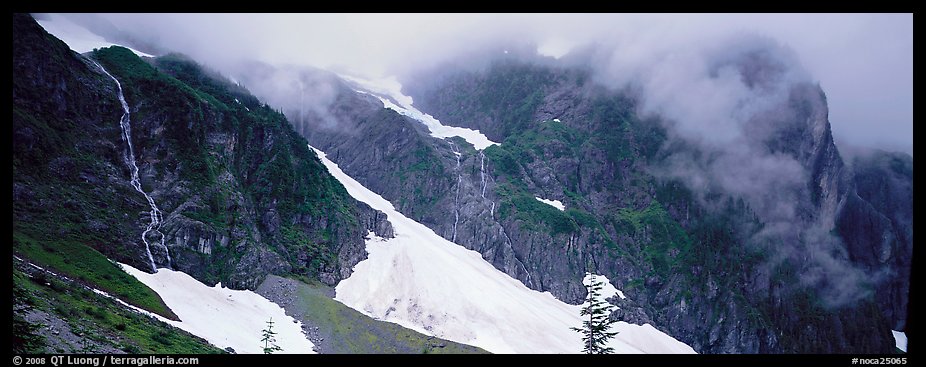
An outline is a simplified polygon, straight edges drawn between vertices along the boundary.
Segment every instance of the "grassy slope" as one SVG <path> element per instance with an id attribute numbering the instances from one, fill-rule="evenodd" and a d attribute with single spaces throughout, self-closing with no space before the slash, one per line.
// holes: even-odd
<path id="1" fill-rule="evenodd" d="M 373 319 L 336 301 L 327 295 L 332 293 L 331 288 L 317 283 L 310 284 L 300 281 L 291 281 L 296 284 L 294 292 L 295 302 L 286 306 L 287 313 L 297 315 L 318 327 L 318 334 L 323 336 L 332 353 L 436 353 L 449 354 L 472 353 L 487 353 L 479 348 L 427 336 L 393 323 Z M 266 282 L 275 282 L 271 276 Z M 442 343 L 445 347 L 434 347 Z"/>
<path id="2" fill-rule="evenodd" d="M 121 270 L 117 265 L 95 250 L 78 242 L 70 240 L 48 241 L 39 241 L 19 232 L 14 232 L 14 249 L 24 257 L 39 265 L 56 272 L 77 280 L 115 296 L 129 303 L 171 319 L 178 320 L 156 293 L 130 275 Z"/>
<path id="3" fill-rule="evenodd" d="M 223 351 L 210 345 L 206 341 L 152 318 L 129 310 L 110 299 L 96 294 L 77 284 L 60 280 L 40 272 L 31 277 L 17 270 L 13 270 L 13 288 L 29 295 L 17 299 L 31 309 L 40 310 L 66 321 L 72 333 L 81 335 L 99 345 L 106 345 L 130 353 L 223 353 Z M 45 346 L 46 350 L 33 350 L 34 352 L 55 353 L 80 352 L 98 352 L 86 347 L 92 343 L 85 343 L 79 346 L 67 345 Z M 69 347 L 81 349 L 68 350 Z"/>
<path id="4" fill-rule="evenodd" d="M 14 208 L 13 253 L 38 265 L 91 287 L 106 291 L 128 303 L 172 319 L 177 318 L 155 292 L 122 271 L 109 258 L 124 260 L 133 257 L 138 234 L 130 223 L 138 219 L 143 207 L 130 187 L 107 184 L 106 178 L 124 179 L 117 115 L 94 115 L 93 111 L 118 111 L 118 104 L 108 91 L 92 90 L 111 81 L 90 71 L 67 46 L 43 30 L 28 16 L 14 16 L 14 32 L 20 42 L 14 42 L 14 60 L 27 60 L 18 64 L 28 72 L 61 77 L 68 81 L 66 113 L 56 114 L 42 85 L 29 84 L 25 78 L 14 78 L 13 131 L 28 139 L 14 139 Z M 130 101 L 143 98 L 156 113 L 163 113 L 177 121 L 188 121 L 190 115 L 205 122 L 189 125 L 185 123 L 169 124 L 167 131 L 168 143 L 179 156 L 181 177 L 191 180 L 195 189 L 214 184 L 220 164 L 233 165 L 230 169 L 246 176 L 247 193 L 258 203 L 277 202 L 284 218 L 301 212 L 320 216 L 335 212 L 342 224 L 354 219 L 349 211 L 346 192 L 325 170 L 283 117 L 242 90 L 231 91 L 202 76 L 194 83 L 193 77 L 201 72 L 196 64 L 176 62 L 166 66 L 188 66 L 184 73 L 175 73 L 191 82 L 195 88 L 156 69 L 124 48 L 112 47 L 95 52 L 95 57 L 120 80 Z M 200 144 L 209 129 L 231 130 L 243 135 L 242 141 L 255 147 L 225 162 L 216 162 Z M 284 246 L 315 246 L 318 260 L 310 262 L 309 275 L 331 259 L 330 244 L 338 242 L 331 233 L 313 233 L 309 236 L 295 229 L 275 241 Z M 67 289 L 29 288 L 49 304 L 62 303 L 80 304 Z M 273 134 L 279 141 L 267 155 L 257 150 L 261 145 L 243 138 Z M 204 222 L 219 228 L 229 222 L 220 208 L 212 207 L 206 210 Z M 132 131 L 137 153 L 154 143 L 140 128 Z M 138 346 L 144 351 L 165 352 L 181 349 L 164 348 L 140 342 Z M 219 111 L 226 119 L 217 122 L 206 119 L 210 111 Z M 312 242 L 289 244 L 285 239 L 310 237 Z M 144 119 L 145 109 L 133 112 L 133 123 Z M 117 335 L 134 332 L 128 324 L 128 329 L 113 331 Z M 231 103 L 236 98 L 250 106 L 250 112 L 241 104 Z M 119 312 L 101 307 L 98 314 L 108 317 L 105 311 Z M 44 63 L 41 68 L 29 68 L 35 61 Z M 101 142 L 111 142 L 115 148 L 108 148 Z"/>
<path id="5" fill-rule="evenodd" d="M 64 44 L 43 30 L 28 16 L 14 15 L 14 60 L 36 60 L 43 63 L 36 75 L 58 75 L 72 88 L 66 88 L 67 111 L 61 112 L 49 104 L 52 99 L 24 77 L 14 78 L 13 131 L 35 138 L 31 140 L 14 140 L 13 171 L 14 184 L 13 223 L 13 253 L 56 272 L 110 293 L 131 304 L 172 319 L 176 318 L 155 292 L 122 271 L 106 258 L 127 258 L 133 253 L 118 245 L 128 236 L 120 224 L 136 216 L 140 209 L 124 198 L 135 193 L 127 184 L 123 187 L 102 185 L 89 181 L 89 177 L 103 178 L 113 174 L 111 162 L 121 162 L 121 158 L 97 144 L 98 138 L 118 142 L 118 116 L 113 117 L 112 127 L 96 131 L 90 121 L 97 107 L 107 101 L 94 100 L 94 91 L 84 87 L 86 80 L 104 82 L 98 75 L 91 73 Z M 33 70 L 19 64 L 13 69 L 27 74 Z"/>

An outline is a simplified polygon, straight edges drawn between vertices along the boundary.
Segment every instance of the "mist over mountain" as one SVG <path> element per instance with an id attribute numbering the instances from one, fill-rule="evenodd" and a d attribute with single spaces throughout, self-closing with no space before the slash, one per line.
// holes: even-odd
<path id="1" fill-rule="evenodd" d="M 579 335 L 570 330 L 586 297 L 588 275 L 606 278 L 619 334 L 608 344 L 621 353 L 887 353 L 906 348 L 913 238 L 912 197 L 912 14 L 791 15 L 501 14 L 35 14 L 14 16 L 14 295 L 14 321 L 26 334 L 46 338 L 35 350 L 79 351 L 73 343 L 32 326 L 40 319 L 84 327 L 127 343 L 87 342 L 100 349 L 124 352 L 174 350 L 166 340 L 191 337 L 202 350 L 250 351 L 238 341 L 247 331 L 201 327 L 202 306 L 176 297 L 202 284 L 221 295 L 228 286 L 261 309 L 282 308 L 301 353 L 418 352 L 566 353 L 581 350 Z M 95 298 L 81 305 L 90 317 L 76 316 L 64 305 L 75 302 L 64 289 L 104 292 L 156 318 L 117 323 L 133 311 Z M 103 271 L 72 264 L 68 256 L 85 256 Z M 127 334 L 136 327 L 158 332 Z"/>
<path id="2" fill-rule="evenodd" d="M 65 17 L 91 29 L 115 43 L 131 43 L 143 50 L 183 53 L 229 74 L 244 73 L 239 61 L 253 59 L 273 65 L 307 65 L 372 77 L 401 76 L 448 61 L 477 65 L 507 49 L 530 45 L 543 55 L 561 57 L 593 44 L 597 50 L 594 67 L 604 83 L 618 89 L 631 80 L 660 78 L 665 86 L 696 77 L 705 66 L 700 55 L 731 52 L 729 38 L 747 38 L 753 41 L 740 42 L 743 48 L 761 38 L 793 50 L 795 62 L 802 64 L 810 80 L 821 84 L 829 97 L 837 143 L 873 147 L 912 154 L 912 25 L 911 14 L 464 14 L 158 14 L 72 14 Z M 589 63 L 589 57 L 581 56 L 579 63 Z"/>

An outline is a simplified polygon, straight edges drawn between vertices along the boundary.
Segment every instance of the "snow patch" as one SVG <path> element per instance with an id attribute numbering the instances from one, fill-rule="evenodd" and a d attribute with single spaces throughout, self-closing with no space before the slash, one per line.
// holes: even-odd
<path id="1" fill-rule="evenodd" d="M 552 57 L 555 59 L 559 59 L 570 51 L 571 45 L 565 39 L 557 37 L 545 41 L 538 46 L 537 51 L 539 55 Z"/>
<path id="2" fill-rule="evenodd" d="M 562 302 L 549 293 L 531 290 L 519 281 L 496 269 L 477 252 L 466 249 L 439 236 L 430 229 L 398 212 L 391 203 L 348 176 L 321 151 L 313 148 L 329 171 L 346 189 L 351 196 L 385 213 L 394 230 L 395 237 L 387 239 L 368 234 L 366 244 L 368 257 L 354 267 L 352 275 L 336 285 L 336 300 L 371 317 L 395 323 L 422 333 L 476 346 L 495 353 L 578 353 L 582 348 L 581 335 L 569 328 L 581 326 L 580 307 Z M 618 353 L 695 353 L 690 347 L 648 325 L 633 325 L 621 322 L 615 325 L 620 334 L 609 343 Z"/>
<path id="3" fill-rule="evenodd" d="M 543 199 L 539 197 L 535 197 L 537 200 L 543 203 L 547 204 L 556 208 L 562 211 L 566 210 L 564 205 L 561 201 L 557 200 L 551 200 Z"/>
<path id="4" fill-rule="evenodd" d="M 561 122 L 561 120 L 557 118 L 555 118 L 551 121 L 557 122 Z"/>
<path id="5" fill-rule="evenodd" d="M 220 283 L 213 287 L 209 287 L 185 273 L 164 268 L 153 274 L 147 273 L 125 264 L 120 264 L 125 271 L 156 292 L 173 312 L 180 318 L 180 322 L 166 319 L 158 316 L 162 321 L 201 337 L 220 348 L 231 347 L 238 353 L 263 353 L 261 339 L 263 330 L 267 326 L 266 322 L 272 318 L 277 343 L 283 350 L 277 353 L 315 353 L 313 344 L 302 331 L 302 324 L 286 314 L 283 308 L 253 292 L 245 290 L 234 290 L 222 287 Z"/>
<path id="6" fill-rule="evenodd" d="M 602 280 L 603 286 L 601 292 L 602 297 L 605 299 L 613 297 L 616 293 L 621 299 L 626 299 L 622 291 L 613 286 L 610 281 L 606 276 L 602 275 L 594 274 L 597 279 Z M 587 272 L 586 275 L 583 279 L 583 284 L 587 286 L 591 284 L 591 279 L 593 274 Z"/>
<path id="7" fill-rule="evenodd" d="M 54 14 L 49 14 L 48 19 L 36 20 L 46 31 L 64 42 L 73 50 L 79 53 L 86 53 L 98 48 L 103 48 L 111 46 L 116 46 L 125 47 L 140 57 L 155 57 L 154 55 L 148 54 L 129 47 L 106 41 L 104 38 L 71 21 L 62 15 Z"/>
<path id="8" fill-rule="evenodd" d="M 905 352 L 907 352 L 907 337 L 904 332 L 892 330 L 893 337 L 895 338 L 895 344 L 897 348 Z"/>
<path id="9" fill-rule="evenodd" d="M 490 146 L 500 144 L 490 140 L 483 134 L 477 130 L 443 125 L 440 121 L 428 114 L 421 112 L 413 106 L 413 98 L 405 95 L 401 92 L 402 85 L 393 77 L 375 80 L 367 80 L 349 76 L 339 75 L 344 79 L 356 84 L 366 90 L 354 90 L 360 93 L 371 95 L 377 98 L 383 103 L 385 108 L 392 109 L 400 114 L 416 120 L 424 124 L 430 131 L 432 136 L 442 139 L 455 136 L 461 137 L 474 146 L 476 150 L 482 150 Z"/>

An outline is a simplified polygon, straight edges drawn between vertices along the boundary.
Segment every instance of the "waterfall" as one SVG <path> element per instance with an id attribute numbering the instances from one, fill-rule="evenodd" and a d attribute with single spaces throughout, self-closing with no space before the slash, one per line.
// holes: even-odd
<path id="1" fill-rule="evenodd" d="M 164 246 L 168 264 L 171 268 L 171 260 L 167 246 L 164 242 L 164 235 L 159 231 L 162 221 L 162 213 L 157 206 L 153 198 L 142 189 L 138 174 L 139 170 L 136 164 L 135 159 L 134 150 L 131 139 L 130 111 L 124 96 L 120 82 L 96 61 L 89 60 L 94 64 L 101 69 L 103 73 L 110 77 L 117 84 L 118 97 L 124 113 L 120 119 L 120 125 L 122 132 L 122 139 L 127 145 L 126 161 L 130 165 L 131 171 L 131 175 L 130 182 L 133 188 L 144 196 L 148 203 L 150 208 L 150 222 L 142 234 L 142 238 L 149 261 L 153 271 L 157 273 L 157 267 L 150 249 L 150 245 L 147 239 L 147 234 L 153 232 L 160 235 L 161 239 L 160 245 Z"/>
<path id="2" fill-rule="evenodd" d="M 456 237 L 457 233 L 457 228 L 459 220 L 459 214 L 460 187 L 462 184 L 461 164 L 460 160 L 461 158 L 461 153 L 457 149 L 455 145 L 452 141 L 448 140 L 448 144 L 449 143 L 453 152 L 456 156 L 456 169 L 458 178 L 457 185 L 457 191 L 456 189 L 454 204 L 455 202 L 455 221 L 453 226 L 452 237 L 451 241 L 455 242 Z"/>
<path id="3" fill-rule="evenodd" d="M 483 151 L 480 151 L 481 162 L 480 165 L 481 179 L 482 187 L 481 194 L 482 198 L 485 198 L 485 194 L 487 183 L 487 179 L 485 174 L 484 167 L 485 156 Z"/>
<path id="4" fill-rule="evenodd" d="M 528 270 L 521 260 L 517 258 L 512 247 L 512 242 L 510 238 L 504 228 L 503 226 L 501 229 L 502 234 L 504 234 L 507 246 L 512 250 L 512 256 L 525 274 L 527 279 L 525 285 L 533 289 L 534 285 L 530 272 Z M 514 274 L 508 274 L 513 277 L 514 277 Z"/>

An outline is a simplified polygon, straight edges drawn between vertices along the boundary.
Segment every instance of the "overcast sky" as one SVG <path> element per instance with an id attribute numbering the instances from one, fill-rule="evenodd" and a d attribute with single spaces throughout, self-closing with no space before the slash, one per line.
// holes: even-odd
<path id="1" fill-rule="evenodd" d="M 516 40 L 537 43 L 543 53 L 558 56 L 574 46 L 593 42 L 622 45 L 618 52 L 628 51 L 646 61 L 646 53 L 665 53 L 680 45 L 710 47 L 718 37 L 738 33 L 757 33 L 767 36 L 792 49 L 813 79 L 819 82 L 827 95 L 834 134 L 840 149 L 846 144 L 905 151 L 912 154 L 913 14 L 697 14 L 462 14 L 155 14 L 105 14 L 105 18 L 118 28 L 138 38 L 150 39 L 167 48 L 188 54 L 223 71 L 233 60 L 250 57 L 274 64 L 304 64 L 327 68 L 337 68 L 371 76 L 384 76 L 413 67 L 427 66 L 488 44 Z"/>

